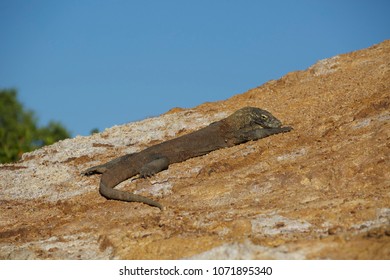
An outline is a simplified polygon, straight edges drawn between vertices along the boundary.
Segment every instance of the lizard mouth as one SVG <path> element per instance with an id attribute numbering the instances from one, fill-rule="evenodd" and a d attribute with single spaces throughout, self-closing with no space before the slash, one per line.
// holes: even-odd
<path id="1" fill-rule="evenodd" d="M 277 128 L 281 127 L 282 123 L 278 121 L 268 122 L 270 123 L 265 123 L 261 121 L 256 121 L 254 122 L 264 128 Z"/>

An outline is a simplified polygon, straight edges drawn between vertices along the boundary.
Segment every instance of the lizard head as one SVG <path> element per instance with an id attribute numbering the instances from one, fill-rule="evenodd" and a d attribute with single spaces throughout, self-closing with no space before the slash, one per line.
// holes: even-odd
<path id="1" fill-rule="evenodd" d="M 253 107 L 245 107 L 240 109 L 234 113 L 230 116 L 234 121 L 241 128 L 256 125 L 260 126 L 264 128 L 276 128 L 281 127 L 282 123 L 268 111 L 259 108 Z"/>

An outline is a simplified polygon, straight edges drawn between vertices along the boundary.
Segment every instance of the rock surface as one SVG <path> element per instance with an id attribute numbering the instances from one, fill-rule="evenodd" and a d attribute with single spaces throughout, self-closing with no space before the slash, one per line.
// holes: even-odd
<path id="1" fill-rule="evenodd" d="M 162 116 L 111 128 L 92 136 L 69 139 L 24 155 L 20 163 L 0 165 L 0 259 L 311 259 L 390 259 L 390 40 L 370 48 L 321 60 L 305 71 L 297 71 L 221 102 L 207 103 L 192 109 L 173 109 Z M 87 177 L 79 175 L 82 170 L 119 156 L 195 130 L 221 118 L 244 106 L 260 107 L 270 111 L 287 125 L 294 126 L 294 131 L 218 151 L 171 166 L 151 179 L 128 180 L 117 187 L 159 200 L 167 209 L 163 212 L 143 204 L 107 200 L 98 194 L 99 175 Z"/>

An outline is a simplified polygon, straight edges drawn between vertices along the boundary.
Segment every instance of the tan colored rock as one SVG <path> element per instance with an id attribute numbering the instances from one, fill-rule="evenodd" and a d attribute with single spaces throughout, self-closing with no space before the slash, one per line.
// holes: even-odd
<path id="1" fill-rule="evenodd" d="M 20 163 L 0 165 L 0 259 L 273 259 L 390 259 L 390 40 L 370 48 L 321 60 L 305 71 L 294 72 L 224 101 L 204 104 L 189 110 L 175 108 L 163 116 L 111 128 L 99 134 L 66 140 L 24 155 Z M 137 151 L 154 144 L 195 130 L 221 118 L 244 106 L 260 107 L 270 111 L 287 125 L 294 126 L 294 131 L 218 151 L 171 166 L 151 179 L 128 180 L 118 187 L 157 199 L 168 208 L 163 212 L 143 204 L 109 201 L 98 194 L 99 176 L 87 177 L 79 175 L 82 170 L 123 154 Z"/>

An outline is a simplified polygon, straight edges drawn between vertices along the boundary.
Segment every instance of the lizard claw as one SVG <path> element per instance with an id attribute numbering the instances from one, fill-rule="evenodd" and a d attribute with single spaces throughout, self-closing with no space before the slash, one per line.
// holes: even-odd
<path id="1" fill-rule="evenodd" d="M 288 126 L 286 127 L 282 127 L 281 130 L 282 128 L 282 132 L 288 132 L 294 129 L 293 128 L 293 127 Z"/>
<path id="2" fill-rule="evenodd" d="M 142 169 L 141 167 L 140 173 L 140 177 L 143 178 L 149 178 L 155 175 L 156 173 L 152 170 L 148 168 L 143 167 Z"/>
<path id="3" fill-rule="evenodd" d="M 104 173 L 107 169 L 107 168 L 103 166 L 105 165 L 98 165 L 100 166 L 95 166 L 87 169 L 81 172 L 81 175 L 90 176 L 96 174 L 100 174 Z"/>

